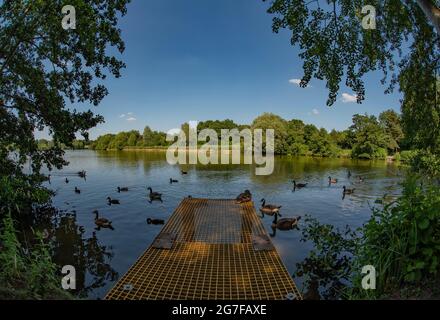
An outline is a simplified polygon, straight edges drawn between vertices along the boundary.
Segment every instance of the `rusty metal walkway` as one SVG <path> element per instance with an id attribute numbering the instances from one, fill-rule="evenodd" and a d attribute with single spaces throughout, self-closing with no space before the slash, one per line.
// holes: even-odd
<path id="1" fill-rule="evenodd" d="M 287 271 L 255 211 L 253 203 L 236 204 L 234 200 L 218 200 L 186 198 L 181 203 L 149 248 L 106 295 L 106 299 L 162 299 L 193 300 L 197 299 L 234 300 L 301 299 L 301 295 Z"/>

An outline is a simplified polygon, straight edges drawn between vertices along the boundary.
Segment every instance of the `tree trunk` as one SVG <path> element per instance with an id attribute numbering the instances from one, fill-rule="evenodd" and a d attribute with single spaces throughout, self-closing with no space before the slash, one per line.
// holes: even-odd
<path id="1" fill-rule="evenodd" d="M 417 2 L 427 17 L 431 22 L 434 26 L 436 30 L 438 35 L 440 36 L 440 9 L 435 6 L 432 0 L 417 0 Z"/>

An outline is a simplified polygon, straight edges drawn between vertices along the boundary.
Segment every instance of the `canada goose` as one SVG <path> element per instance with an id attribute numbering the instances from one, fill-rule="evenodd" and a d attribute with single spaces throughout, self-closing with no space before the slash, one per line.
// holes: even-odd
<path id="1" fill-rule="evenodd" d="M 266 204 L 266 200 L 264 198 L 259 201 L 262 202 L 262 207 L 261 205 L 260 212 L 262 213 L 262 217 L 264 217 L 264 214 L 272 216 L 275 214 L 279 214 L 281 217 L 281 215 L 279 212 L 279 211 L 282 206 L 277 206 L 270 204 Z"/>
<path id="2" fill-rule="evenodd" d="M 82 170 L 82 171 L 77 172 L 78 176 L 82 178 L 86 177 L 86 171 Z"/>
<path id="3" fill-rule="evenodd" d="M 236 197 L 236 201 L 237 203 L 241 203 L 250 202 L 252 200 L 252 196 L 250 191 L 249 190 L 245 190 L 244 192 L 240 194 Z"/>
<path id="4" fill-rule="evenodd" d="M 94 221 L 98 228 L 108 228 L 113 229 L 112 225 L 112 221 L 111 221 L 107 219 L 102 217 L 100 219 L 98 210 L 94 210 L 93 212 L 95 215 L 95 221 Z"/>
<path id="5" fill-rule="evenodd" d="M 120 204 L 120 201 L 119 200 L 113 199 L 109 197 L 107 197 L 108 203 L 109 205 L 116 204 Z"/>
<path id="6" fill-rule="evenodd" d="M 169 182 L 170 180 L 170 184 L 174 183 L 178 183 L 180 181 L 170 178 Z"/>
<path id="7" fill-rule="evenodd" d="M 360 182 L 364 182 L 364 178 L 360 176 L 358 178 L 359 183 Z"/>
<path id="8" fill-rule="evenodd" d="M 352 175 L 350 170 L 349 169 L 347 175 L 349 179 L 350 179 Z"/>
<path id="9" fill-rule="evenodd" d="M 338 181 L 338 179 L 332 179 L 329 175 L 328 180 L 329 180 L 329 184 L 336 184 Z"/>
<path id="10" fill-rule="evenodd" d="M 80 194 L 81 193 L 80 189 L 78 189 L 75 185 L 75 190 L 74 188 L 75 193 Z"/>
<path id="11" fill-rule="evenodd" d="M 153 192 L 151 187 L 146 188 L 150 191 L 149 195 L 150 201 L 151 202 L 154 200 L 160 200 L 162 203 L 161 195 L 162 197 L 162 194 L 157 192 Z"/>
<path id="12" fill-rule="evenodd" d="M 343 186 L 343 194 L 353 194 L 355 190 L 356 189 L 349 189 L 345 187 L 347 186 Z"/>
<path id="13" fill-rule="evenodd" d="M 68 184 L 69 182 L 68 178 L 65 178 L 65 183 Z"/>
<path id="14" fill-rule="evenodd" d="M 283 231 L 291 230 L 297 227 L 298 223 L 301 218 L 301 216 L 296 217 L 292 218 L 283 218 L 279 220 L 278 219 L 278 214 L 274 214 L 274 219 L 271 226 L 273 231 L 273 233 L 269 236 L 274 237 L 275 237 L 277 229 Z"/>
<path id="15" fill-rule="evenodd" d="M 296 183 L 296 181 L 294 180 L 292 181 L 294 185 L 294 190 L 298 188 L 299 189 L 306 187 L 309 184 L 307 183 Z"/>
<path id="16" fill-rule="evenodd" d="M 148 224 L 159 225 L 163 225 L 165 223 L 164 220 L 160 219 L 154 219 L 148 218 L 147 221 Z"/>
<path id="17" fill-rule="evenodd" d="M 183 170 L 181 170 L 181 174 L 185 175 L 189 173 L 188 172 Z"/>
<path id="18" fill-rule="evenodd" d="M 128 192 L 129 191 L 128 187 L 119 187 L 118 185 L 117 189 L 118 193 L 123 192 Z"/>

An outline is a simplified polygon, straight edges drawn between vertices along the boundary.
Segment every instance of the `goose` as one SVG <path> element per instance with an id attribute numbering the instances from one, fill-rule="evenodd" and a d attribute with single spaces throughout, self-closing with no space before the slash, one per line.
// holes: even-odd
<path id="1" fill-rule="evenodd" d="M 159 225 L 163 225 L 165 223 L 164 220 L 160 219 L 154 219 L 148 218 L 147 221 L 148 224 Z"/>
<path id="2" fill-rule="evenodd" d="M 80 189 L 78 189 L 75 185 L 75 190 L 74 188 L 75 193 L 80 194 L 81 193 Z"/>
<path id="3" fill-rule="evenodd" d="M 364 178 L 360 176 L 358 178 L 359 183 L 360 182 L 364 182 Z"/>
<path id="4" fill-rule="evenodd" d="M 82 170 L 82 171 L 77 172 L 78 176 L 82 178 L 86 177 L 86 171 Z"/>
<path id="5" fill-rule="evenodd" d="M 149 195 L 150 201 L 151 202 L 154 200 L 158 200 L 162 201 L 161 197 L 162 195 L 162 194 L 157 192 L 153 192 L 151 187 L 146 188 L 150 191 Z"/>
<path id="6" fill-rule="evenodd" d="M 332 179 L 329 175 L 328 180 L 329 180 L 329 184 L 336 184 L 338 181 L 338 179 Z"/>
<path id="7" fill-rule="evenodd" d="M 343 186 L 343 194 L 353 194 L 355 190 L 356 189 L 349 189 L 345 187 L 347 186 Z"/>
<path id="8" fill-rule="evenodd" d="M 174 183 L 178 183 L 180 181 L 170 178 L 169 182 L 170 180 L 170 184 Z"/>
<path id="9" fill-rule="evenodd" d="M 279 214 L 281 217 L 281 215 L 279 212 L 279 211 L 282 206 L 277 206 L 270 204 L 266 204 L 266 200 L 264 198 L 259 201 L 262 202 L 262 207 L 261 205 L 260 212 L 262 213 L 262 217 L 264 217 L 264 214 L 272 216 L 275 214 Z"/>
<path id="10" fill-rule="evenodd" d="M 123 192 L 128 192 L 129 191 L 128 187 L 119 187 L 118 185 L 117 189 L 118 193 Z"/>
<path id="11" fill-rule="evenodd" d="M 239 194 L 236 198 L 236 203 L 241 203 L 250 202 L 252 200 L 252 196 L 250 191 L 249 190 L 245 190 L 243 193 Z"/>
<path id="12" fill-rule="evenodd" d="M 116 199 L 113 199 L 109 197 L 107 197 L 108 203 L 109 205 L 116 204 L 120 204 L 120 201 Z"/>
<path id="13" fill-rule="evenodd" d="M 108 228 L 113 229 L 112 225 L 112 221 L 111 221 L 107 219 L 102 217 L 100 219 L 98 210 L 94 210 L 93 212 L 95 215 L 95 221 L 94 221 L 98 228 Z"/>
<path id="14" fill-rule="evenodd" d="M 65 183 L 68 184 L 69 182 L 68 178 L 65 178 Z"/>
<path id="15" fill-rule="evenodd" d="M 188 172 L 183 170 L 181 170 L 181 174 L 185 175 L 189 173 Z"/>
<path id="16" fill-rule="evenodd" d="M 298 188 L 299 189 L 306 187 L 309 184 L 307 183 L 296 183 L 296 181 L 294 180 L 292 181 L 294 185 L 294 190 Z"/>
<path id="17" fill-rule="evenodd" d="M 349 169 L 347 174 L 348 178 L 351 178 L 352 175 L 350 170 Z"/>
<path id="18" fill-rule="evenodd" d="M 301 216 L 290 218 L 283 218 L 279 220 L 278 221 L 278 216 L 279 215 L 275 214 L 274 219 L 271 226 L 273 231 L 274 232 L 270 235 L 274 238 L 276 231 L 276 229 L 283 231 L 291 230 L 297 227 L 298 223 L 301 218 Z"/>

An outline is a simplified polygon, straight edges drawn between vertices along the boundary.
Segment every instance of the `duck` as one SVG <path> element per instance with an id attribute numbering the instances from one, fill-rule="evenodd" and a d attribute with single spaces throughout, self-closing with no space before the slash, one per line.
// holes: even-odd
<path id="1" fill-rule="evenodd" d="M 347 186 L 343 186 L 343 194 L 353 194 L 355 190 L 356 189 L 349 189 L 345 187 Z"/>
<path id="2" fill-rule="evenodd" d="M 294 185 L 294 190 L 298 188 L 299 189 L 306 187 L 309 184 L 307 183 L 296 183 L 296 181 L 294 180 L 292 181 Z"/>
<path id="3" fill-rule="evenodd" d="M 82 178 L 86 177 L 86 171 L 82 170 L 82 171 L 77 172 L 78 176 Z"/>
<path id="4" fill-rule="evenodd" d="M 162 195 L 162 194 L 157 192 L 153 192 L 151 187 L 146 188 L 150 191 L 149 195 L 150 201 L 151 202 L 154 200 L 158 200 L 162 201 L 161 197 Z"/>
<path id="5" fill-rule="evenodd" d="M 274 214 L 274 219 L 271 226 L 273 233 L 269 235 L 272 237 L 275 237 L 277 229 L 282 231 L 286 231 L 291 230 L 296 228 L 301 218 L 301 216 L 290 218 L 283 218 L 279 220 L 278 219 L 278 214 Z"/>
<path id="6" fill-rule="evenodd" d="M 148 218 L 147 221 L 148 224 L 158 225 L 162 225 L 166 222 L 164 220 L 160 219 L 154 219 Z"/>
<path id="7" fill-rule="evenodd" d="M 65 183 L 68 184 L 69 182 L 68 178 L 65 178 Z"/>
<path id="8" fill-rule="evenodd" d="M 116 199 L 113 199 L 109 197 L 107 197 L 108 203 L 109 205 L 116 204 L 120 204 L 120 201 Z"/>
<path id="9" fill-rule="evenodd" d="M 118 193 L 123 192 L 128 192 L 129 191 L 128 187 L 119 187 L 118 185 L 117 189 Z"/>
<path id="10" fill-rule="evenodd" d="M 252 195 L 250 191 L 249 190 L 245 190 L 243 193 L 239 194 L 236 198 L 236 203 L 241 203 L 250 202 L 252 199 Z"/>
<path id="11" fill-rule="evenodd" d="M 181 170 L 181 174 L 185 175 L 189 173 L 188 172 L 183 170 Z"/>
<path id="12" fill-rule="evenodd" d="M 279 212 L 279 211 L 282 206 L 278 206 L 270 204 L 266 204 L 266 200 L 264 198 L 259 201 L 262 202 L 262 207 L 261 205 L 260 212 L 262 213 L 262 217 L 264 217 L 264 214 L 272 216 L 272 215 L 276 214 L 281 216 Z"/>
<path id="13" fill-rule="evenodd" d="M 329 175 L 328 180 L 329 180 L 329 184 L 336 184 L 338 181 L 338 179 L 332 179 Z"/>
<path id="14" fill-rule="evenodd" d="M 170 178 L 169 182 L 170 180 L 170 184 L 174 183 L 178 183 L 180 181 Z"/>
<path id="15" fill-rule="evenodd" d="M 75 193 L 80 194 L 81 193 L 80 189 L 78 189 L 75 185 L 75 190 L 74 188 Z"/>
<path id="16" fill-rule="evenodd" d="M 98 228 L 108 228 L 113 229 L 112 225 L 112 221 L 109 220 L 105 218 L 101 217 L 99 217 L 99 213 L 98 210 L 94 210 L 93 212 L 95 215 L 95 221 L 94 221 Z"/>

